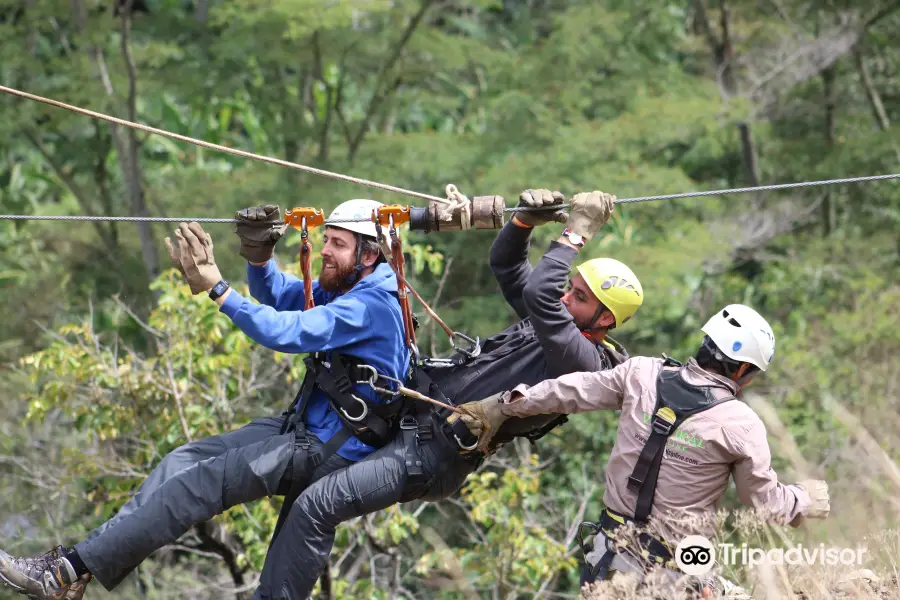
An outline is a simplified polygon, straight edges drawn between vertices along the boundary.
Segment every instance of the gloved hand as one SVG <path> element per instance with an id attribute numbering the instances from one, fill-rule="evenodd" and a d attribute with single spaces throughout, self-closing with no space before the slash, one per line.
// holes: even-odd
<path id="1" fill-rule="evenodd" d="M 186 277 L 185 271 L 181 263 L 181 257 L 178 245 L 173 245 L 170 238 L 166 236 L 164 242 L 172 264 L 181 274 L 181 275 Z"/>
<path id="2" fill-rule="evenodd" d="M 561 192 L 544 189 L 523 191 L 519 198 L 518 207 L 536 208 L 562 204 L 566 198 Z M 565 223 L 569 215 L 562 209 L 554 211 L 549 210 L 530 212 L 523 211 L 514 213 L 517 220 L 524 225 L 535 226 L 553 222 Z"/>
<path id="3" fill-rule="evenodd" d="M 447 422 L 451 424 L 461 419 L 472 435 L 477 438 L 480 438 L 483 432 L 483 423 L 479 420 L 467 414 L 453 413 L 447 418 Z"/>
<path id="4" fill-rule="evenodd" d="M 170 238 L 166 238 L 165 243 L 173 264 L 177 259 L 181 272 L 185 275 L 193 295 L 209 290 L 222 279 L 221 274 L 215 263 L 213 253 L 213 244 L 210 236 L 201 227 L 197 222 L 188 223 L 180 223 L 179 228 L 175 233 L 178 243 L 177 251 L 173 248 Z"/>
<path id="5" fill-rule="evenodd" d="M 508 417 L 501 412 L 501 401 L 509 392 L 501 392 L 479 401 L 463 404 L 458 407 L 464 416 L 469 416 L 480 423 L 480 427 L 463 419 L 472 434 L 478 436 L 478 448 L 483 449 L 487 447 L 491 439 Z"/>
<path id="6" fill-rule="evenodd" d="M 275 205 L 261 205 L 253 207 L 249 207 L 235 213 L 236 224 L 235 231 L 241 240 L 240 255 L 252 263 L 264 263 L 272 258 L 277 241 L 283 236 L 287 229 L 288 225 L 284 223 L 279 207 Z"/>
<path id="7" fill-rule="evenodd" d="M 820 480 L 805 480 L 797 483 L 797 485 L 805 490 L 810 497 L 810 505 L 805 514 L 797 517 L 790 524 L 795 527 L 801 525 L 806 518 L 815 519 L 826 519 L 830 513 L 830 500 L 827 482 Z"/>
<path id="8" fill-rule="evenodd" d="M 612 213 L 615 196 L 599 191 L 594 191 L 576 194 L 572 199 L 567 226 L 575 233 L 581 235 L 587 242 L 606 224 Z"/>

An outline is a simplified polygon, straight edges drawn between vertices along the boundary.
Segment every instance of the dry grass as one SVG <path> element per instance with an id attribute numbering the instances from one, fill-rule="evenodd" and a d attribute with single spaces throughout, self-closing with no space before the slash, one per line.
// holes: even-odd
<path id="1" fill-rule="evenodd" d="M 861 564 L 835 565 L 818 561 L 811 565 L 722 565 L 720 559 L 714 572 L 741 588 L 719 597 L 761 600 L 807 600 L 848 599 L 869 600 L 900 599 L 900 529 L 896 528 L 900 471 L 889 450 L 900 447 L 897 428 L 884 426 L 897 415 L 883 415 L 875 421 L 855 413 L 834 399 L 826 398 L 822 403 L 846 430 L 846 436 L 822 462 L 812 466 L 802 457 L 797 445 L 771 405 L 758 396 L 747 400 L 766 422 L 773 453 L 785 458 L 792 467 L 780 479 L 788 481 L 809 477 L 828 478 L 832 497 L 832 513 L 827 521 L 808 521 L 798 529 L 773 525 L 751 511 L 721 512 L 714 517 L 717 533 L 714 544 L 728 543 L 764 549 L 803 547 L 813 552 L 817 547 L 863 549 Z M 677 587 L 661 582 L 661 576 L 650 573 L 641 585 L 633 576 L 618 573 L 612 580 L 584 587 L 582 597 L 586 600 L 637 600 L 695 598 L 683 588 L 693 579 L 685 575 Z"/>

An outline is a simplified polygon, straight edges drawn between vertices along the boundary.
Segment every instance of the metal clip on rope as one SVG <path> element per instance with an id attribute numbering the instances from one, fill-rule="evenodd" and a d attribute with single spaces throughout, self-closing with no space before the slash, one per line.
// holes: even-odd
<path id="1" fill-rule="evenodd" d="M 315 303 L 313 298 L 312 285 L 313 278 L 311 273 L 312 247 L 308 239 L 308 228 L 324 225 L 325 220 L 323 210 L 308 207 L 290 209 L 285 213 L 284 222 L 288 225 L 297 229 L 301 232 L 301 244 L 300 255 L 301 271 L 303 279 L 305 300 L 304 311 L 315 307 Z"/>
<path id="2" fill-rule="evenodd" d="M 451 344 L 454 350 L 466 356 L 471 359 L 473 359 L 479 356 L 481 352 L 480 339 L 478 336 L 474 339 L 461 332 L 454 331 L 451 337 Z M 461 338 L 470 344 L 468 348 L 462 347 L 456 343 L 456 338 Z"/>

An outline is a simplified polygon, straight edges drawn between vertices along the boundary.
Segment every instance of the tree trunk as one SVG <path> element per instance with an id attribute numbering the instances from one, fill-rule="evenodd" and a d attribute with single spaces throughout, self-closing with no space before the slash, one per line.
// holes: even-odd
<path id="1" fill-rule="evenodd" d="M 872 80 L 871 75 L 865 62 L 861 50 L 857 47 L 854 51 L 855 60 L 860 74 L 860 78 L 877 124 L 882 131 L 887 131 L 890 127 L 890 122 L 880 96 Z"/>
<path id="2" fill-rule="evenodd" d="M 128 134 L 123 133 L 118 125 L 110 123 L 109 128 L 128 195 L 132 216 L 146 217 L 148 214 L 142 184 L 142 175 L 139 162 L 139 143 L 135 131 L 129 128 Z M 121 50 L 127 67 L 129 82 L 129 90 L 126 119 L 136 121 L 136 74 L 129 48 L 130 24 L 132 0 L 127 1 L 121 12 Z M 157 250 L 150 223 L 141 221 L 137 225 L 140 240 L 142 257 L 149 281 L 153 279 L 159 274 Z M 87 48 L 109 98 L 115 99 L 114 91 L 106 66 L 103 53 L 99 46 L 92 46 Z M 83 0 L 71 0 L 77 28 L 80 34 L 85 34 L 87 13 Z"/>
<path id="3" fill-rule="evenodd" d="M 740 94 L 739 81 L 734 69 L 734 50 L 732 41 L 729 6 L 725 0 L 719 1 L 719 35 L 715 32 L 710 21 L 705 0 L 694 0 L 697 25 L 705 37 L 713 57 L 714 67 L 722 96 L 726 101 Z M 742 122 L 737 125 L 740 137 L 742 162 L 744 177 L 748 186 L 757 186 L 760 182 L 758 166 L 758 152 L 753 139 L 751 125 L 747 122 Z"/>
<path id="4" fill-rule="evenodd" d="M 824 110 L 824 141 L 826 153 L 830 153 L 833 149 L 835 140 L 835 115 L 836 107 L 834 85 L 836 74 L 834 66 L 830 66 L 822 72 Z M 831 234 L 834 227 L 834 208 L 830 191 L 826 187 L 822 204 L 822 213 L 823 235 L 827 236 Z"/>
<path id="5" fill-rule="evenodd" d="M 740 134 L 742 154 L 742 160 L 745 178 L 749 186 L 758 186 L 760 183 L 759 177 L 756 146 L 754 142 L 749 124 L 745 123 L 739 123 L 738 128 Z"/>
<path id="6" fill-rule="evenodd" d="M 196 0 L 194 17 L 196 21 L 201 24 L 206 24 L 208 19 L 209 9 L 209 0 Z"/>
<path id="7" fill-rule="evenodd" d="M 139 152 L 141 147 L 134 128 L 126 128 L 123 138 L 119 140 L 120 149 L 124 151 L 120 156 L 120 162 L 127 187 L 133 216 L 145 218 L 149 216 L 143 186 Z M 131 10 L 133 0 L 126 0 L 126 4 L 121 13 L 120 45 L 122 56 L 127 68 L 128 79 L 127 120 L 136 122 L 136 70 L 130 50 Z M 153 280 L 159 275 L 158 250 L 150 222 L 138 222 L 137 226 L 139 234 L 142 258 L 149 280 Z"/>

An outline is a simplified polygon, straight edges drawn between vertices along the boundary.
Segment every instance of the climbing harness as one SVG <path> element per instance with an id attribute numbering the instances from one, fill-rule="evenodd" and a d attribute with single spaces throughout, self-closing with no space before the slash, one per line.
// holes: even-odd
<path id="1" fill-rule="evenodd" d="M 657 380 L 657 401 L 651 423 L 651 432 L 643 448 L 632 473 L 628 480 L 628 488 L 638 494 L 637 504 L 634 520 L 640 523 L 645 523 L 650 514 L 655 492 L 660 468 L 667 440 L 687 418 L 723 403 L 735 399 L 733 395 L 728 395 L 717 397 L 713 389 L 720 386 L 698 386 L 687 383 L 683 377 L 684 365 L 667 356 L 663 367 L 678 367 L 677 371 L 662 369 Z"/>
<path id="2" fill-rule="evenodd" d="M 400 426 L 404 436 L 407 455 L 405 459 L 408 473 L 407 491 L 412 499 L 426 492 L 427 486 L 421 479 L 424 475 L 421 470 L 422 461 L 418 455 L 418 443 L 430 439 L 433 424 L 444 432 L 449 426 L 449 433 L 462 453 L 469 453 L 477 447 L 477 440 L 459 418 L 451 425 L 446 420 L 452 412 L 459 412 L 440 391 L 423 370 L 425 364 L 421 359 L 415 336 L 411 306 L 407 292 L 411 292 L 431 316 L 449 336 L 453 347 L 467 356 L 476 357 L 480 352 L 479 341 L 451 330 L 412 287 L 405 278 L 405 266 L 401 242 L 397 230 L 397 225 L 408 221 L 410 216 L 408 207 L 392 205 L 375 208 L 374 218 L 378 239 L 384 235 L 383 226 L 387 226 L 391 242 L 391 265 L 398 282 L 398 297 L 402 310 L 407 343 L 411 353 L 411 361 L 409 379 L 413 386 L 428 390 L 429 396 L 407 387 L 401 382 L 394 380 L 398 387 L 398 392 L 414 400 L 423 400 L 437 407 L 418 411 L 415 404 L 410 405 L 408 412 L 402 416 Z M 448 196 L 455 195 L 457 203 L 467 204 L 467 200 L 452 187 L 448 185 Z M 472 344 L 468 349 L 456 345 L 456 337 L 463 337 Z M 434 400 L 430 395 L 439 395 L 443 400 Z M 430 419 L 432 423 L 421 423 Z M 418 492 L 409 492 L 412 488 Z"/>
<path id="3" fill-rule="evenodd" d="M 579 533 L 585 558 L 586 574 L 592 580 L 605 578 L 616 552 L 621 552 L 627 543 L 616 539 L 616 529 L 627 523 L 633 522 L 640 527 L 645 527 L 651 512 L 661 464 L 668 439 L 686 419 L 721 404 L 736 399 L 732 394 L 718 395 L 712 390 L 721 386 L 710 385 L 704 386 L 690 384 L 682 377 L 686 366 L 671 357 L 665 356 L 664 367 L 677 367 L 677 370 L 662 368 L 657 379 L 657 400 L 651 422 L 651 431 L 628 481 L 628 489 L 638 494 L 634 517 L 619 514 L 607 509 L 603 512 L 599 523 L 583 522 Z M 636 555 L 648 565 L 676 568 L 670 544 L 642 530 L 639 534 L 640 547 Z M 590 551 L 583 541 L 583 528 L 595 534 L 601 532 L 607 537 L 607 551 L 593 568 L 588 564 L 587 555 Z"/>
<path id="4" fill-rule="evenodd" d="M 635 530 L 630 541 L 621 529 L 628 524 L 633 523 L 634 519 L 606 508 L 602 511 L 599 522 L 582 522 L 579 527 L 578 534 L 580 545 L 585 561 L 584 582 L 592 582 L 606 579 L 612 562 L 616 554 L 630 554 L 648 568 L 659 566 L 677 569 L 673 549 L 668 543 L 645 531 Z M 596 551 L 585 539 L 589 536 L 598 536 L 600 533 L 605 537 L 605 552 L 594 565 L 590 563 L 589 556 Z"/>

